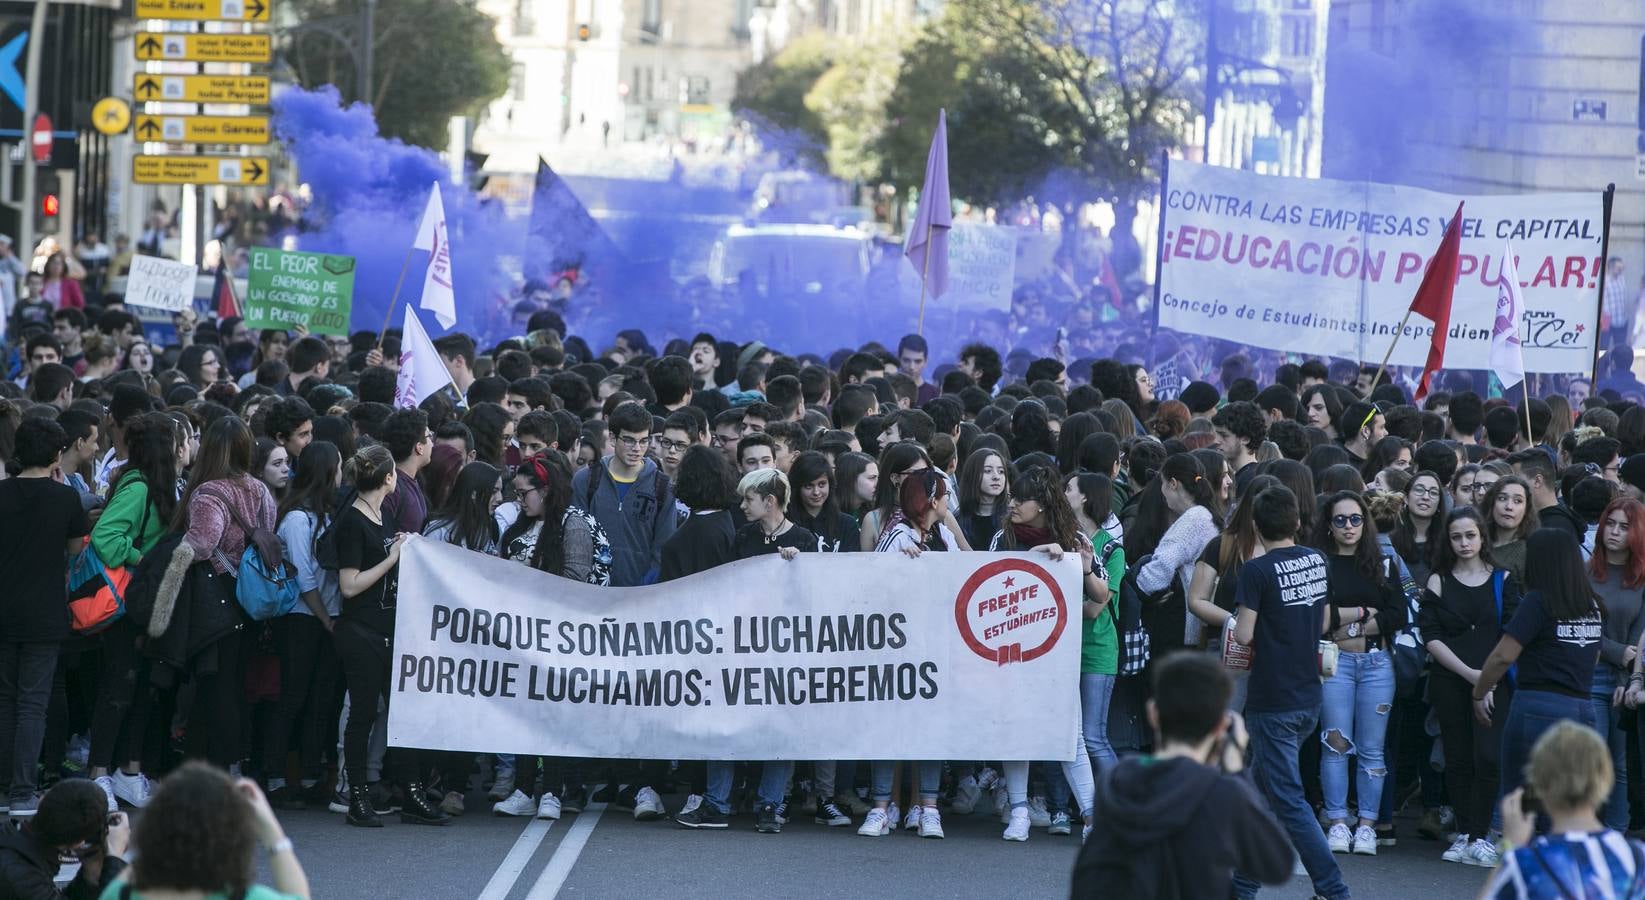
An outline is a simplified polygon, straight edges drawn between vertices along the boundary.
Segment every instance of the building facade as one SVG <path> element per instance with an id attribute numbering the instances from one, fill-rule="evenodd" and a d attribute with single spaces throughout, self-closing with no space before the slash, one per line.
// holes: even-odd
<path id="1" fill-rule="evenodd" d="M 1247 0 L 1210 3 L 1206 31 L 1207 81 L 1214 66 L 1214 106 L 1198 120 L 1197 136 L 1206 163 L 1274 175 L 1319 177 L 1322 164 L 1328 0 Z"/>

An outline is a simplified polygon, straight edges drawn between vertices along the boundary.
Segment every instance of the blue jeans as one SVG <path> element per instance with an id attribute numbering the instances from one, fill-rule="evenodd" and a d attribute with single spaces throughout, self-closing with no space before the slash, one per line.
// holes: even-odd
<path id="1" fill-rule="evenodd" d="M 1390 655 L 1379 651 L 1359 653 L 1341 652 L 1335 674 L 1322 684 L 1321 737 L 1323 747 L 1319 772 L 1326 816 L 1333 821 L 1347 819 L 1348 769 L 1347 754 L 1355 754 L 1358 817 L 1366 822 L 1377 820 L 1387 774 L 1384 753 L 1385 741 L 1395 690 L 1395 679 Z M 1343 749 L 1333 746 L 1334 739 Z"/>
<path id="2" fill-rule="evenodd" d="M 729 799 L 734 777 L 735 763 L 729 762 L 709 761 L 707 765 L 707 784 L 704 802 L 722 814 L 730 814 Z M 782 804 L 794 766 L 793 761 L 769 761 L 762 764 L 762 772 L 756 795 L 760 803 L 778 805 Z"/>
<path id="3" fill-rule="evenodd" d="M 871 765 L 871 797 L 876 803 L 890 800 L 894 770 L 898 763 L 890 761 L 874 761 Z M 941 761 L 922 761 L 914 763 L 918 784 L 918 789 L 922 799 L 931 799 L 937 796 L 940 788 L 941 774 Z"/>
<path id="4" fill-rule="evenodd" d="M 1560 721 L 1571 720 L 1594 728 L 1594 707 L 1591 701 L 1551 692 L 1535 690 L 1520 690 L 1513 695 L 1502 735 L 1501 782 L 1498 799 L 1522 785 L 1524 781 L 1524 770 L 1536 740 Z"/>
<path id="5" fill-rule="evenodd" d="M 1612 705 L 1612 697 L 1617 684 L 1617 670 L 1602 661 L 1596 668 L 1590 694 L 1596 730 L 1607 743 L 1612 758 L 1615 783 L 1607 800 L 1600 811 L 1600 818 L 1607 828 L 1626 832 L 1629 817 L 1626 755 L 1626 737 L 1619 727 L 1620 711 Z"/>
<path id="6" fill-rule="evenodd" d="M 1082 731 L 1086 750 L 1091 760 L 1093 768 L 1098 774 L 1105 767 L 1118 761 L 1108 736 L 1108 720 L 1113 688 L 1117 676 L 1102 674 L 1082 674 L 1080 678 L 1082 707 Z"/>
<path id="7" fill-rule="evenodd" d="M 1311 807 L 1305 798 L 1299 765 L 1300 746 L 1312 733 L 1320 718 L 1316 709 L 1305 709 L 1285 712 L 1246 712 L 1245 719 L 1250 741 L 1248 751 L 1253 782 L 1266 798 L 1272 811 L 1285 828 L 1311 878 L 1315 893 L 1331 900 L 1347 900 L 1351 895 Z M 1234 880 L 1235 896 L 1244 900 L 1255 897 L 1260 885 L 1236 871 Z"/>

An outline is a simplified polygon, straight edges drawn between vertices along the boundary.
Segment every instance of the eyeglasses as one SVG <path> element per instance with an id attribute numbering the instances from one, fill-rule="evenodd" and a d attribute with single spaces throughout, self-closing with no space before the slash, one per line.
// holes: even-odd
<path id="1" fill-rule="evenodd" d="M 630 450 L 637 449 L 648 445 L 651 439 L 649 435 L 641 437 L 634 437 L 627 435 L 619 435 L 616 442 L 623 447 Z"/>
<path id="2" fill-rule="evenodd" d="M 1361 514 L 1351 514 L 1349 515 L 1336 515 L 1332 517 L 1331 522 L 1335 528 L 1357 527 L 1363 526 L 1364 518 Z"/>
<path id="3" fill-rule="evenodd" d="M 665 438 L 657 440 L 658 445 L 661 450 L 668 453 L 676 453 L 683 452 L 690 446 L 689 442 L 675 441 Z"/>
<path id="4" fill-rule="evenodd" d="M 1473 494 L 1485 493 L 1494 482 L 1476 482 L 1469 485 L 1463 486 L 1460 490 Z"/>
<path id="5" fill-rule="evenodd" d="M 1414 487 L 1409 490 L 1410 495 L 1415 498 L 1437 498 L 1441 496 L 1441 492 L 1438 488 Z"/>
<path id="6" fill-rule="evenodd" d="M 716 433 L 712 435 L 712 445 L 716 447 L 724 447 L 730 444 L 735 444 L 741 439 L 734 435 L 725 435 Z"/>

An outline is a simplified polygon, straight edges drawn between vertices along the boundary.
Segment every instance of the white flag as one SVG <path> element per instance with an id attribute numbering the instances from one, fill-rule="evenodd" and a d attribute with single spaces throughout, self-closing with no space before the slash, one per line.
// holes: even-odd
<path id="1" fill-rule="evenodd" d="M 410 305 L 405 310 L 405 320 L 401 338 L 401 347 L 394 405 L 399 408 L 413 408 L 448 384 L 454 385 L 450 373 Z"/>
<path id="2" fill-rule="evenodd" d="M 1497 300 L 1490 355 L 1491 367 L 1504 389 L 1511 389 L 1524 380 L 1525 374 L 1521 340 L 1518 333 L 1524 307 L 1517 275 L 1517 268 L 1511 245 L 1505 244 L 1498 285 Z"/>
<path id="3" fill-rule="evenodd" d="M 421 220 L 413 248 L 430 252 L 420 304 L 423 309 L 431 311 L 444 328 L 451 328 L 456 322 L 451 260 L 447 222 L 437 181 L 433 186 Z"/>

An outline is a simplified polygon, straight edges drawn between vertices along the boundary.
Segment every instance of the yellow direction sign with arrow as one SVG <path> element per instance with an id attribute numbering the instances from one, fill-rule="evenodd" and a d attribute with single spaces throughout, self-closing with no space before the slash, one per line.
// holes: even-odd
<path id="1" fill-rule="evenodd" d="M 105 97 L 95 104 L 92 111 L 92 125 L 99 132 L 106 135 L 114 135 L 123 133 L 131 123 L 131 108 L 125 100 L 115 97 Z"/>
<path id="2" fill-rule="evenodd" d="M 134 77 L 134 97 L 138 102 L 160 101 L 264 105 L 270 101 L 270 79 L 266 76 L 172 75 L 140 73 Z"/>
<path id="3" fill-rule="evenodd" d="M 176 156 L 133 156 L 133 180 L 139 184 L 197 184 L 268 185 L 268 160 L 256 157 Z"/>
<path id="4" fill-rule="evenodd" d="M 213 62 L 268 63 L 272 57 L 271 35 L 265 34 L 184 34 L 157 32 L 139 32 L 134 37 L 135 55 L 138 60 L 167 60 Z"/>
<path id="5" fill-rule="evenodd" d="M 140 19 L 203 20 L 222 20 L 268 22 L 270 18 L 271 0 L 135 0 L 134 17 Z"/>
<path id="6" fill-rule="evenodd" d="M 248 144 L 267 144 L 270 139 L 269 117 L 265 116 L 166 116 L 139 114 L 135 120 L 134 135 L 141 141 L 162 141 L 170 143 Z"/>

